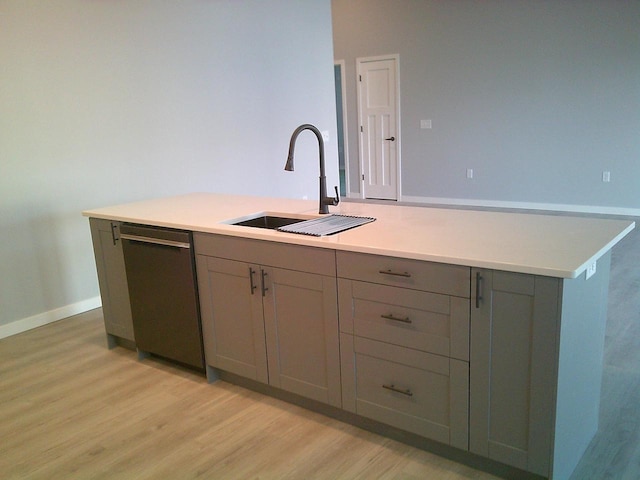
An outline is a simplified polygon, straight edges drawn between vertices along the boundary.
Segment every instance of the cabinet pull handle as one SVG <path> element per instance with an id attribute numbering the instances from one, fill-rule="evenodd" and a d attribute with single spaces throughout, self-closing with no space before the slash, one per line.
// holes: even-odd
<path id="1" fill-rule="evenodd" d="M 250 287 L 250 291 L 251 295 L 253 295 L 256 288 L 257 288 L 255 284 L 254 283 L 254 278 L 255 270 L 253 270 L 250 266 L 249 269 Z"/>
<path id="2" fill-rule="evenodd" d="M 483 278 L 480 272 L 476 272 L 476 295 L 475 306 L 476 308 L 480 308 L 480 303 L 482 299 L 481 290 L 482 292 L 481 285 Z"/>
<path id="3" fill-rule="evenodd" d="M 411 324 L 412 322 L 409 317 L 405 317 L 403 318 L 394 316 L 393 314 L 380 314 L 381 318 L 387 319 L 389 320 L 396 321 L 404 323 Z"/>
<path id="4" fill-rule="evenodd" d="M 116 245 L 118 240 L 119 240 L 118 230 L 118 226 L 116 223 L 112 222 L 110 224 L 113 243 L 114 247 Z"/>
<path id="5" fill-rule="evenodd" d="M 266 288 L 266 283 L 265 279 L 267 275 L 267 273 L 263 270 L 265 269 L 261 269 L 261 286 L 262 296 L 265 297 L 268 290 L 267 286 Z"/>
<path id="6" fill-rule="evenodd" d="M 413 396 L 413 394 L 410 389 L 408 389 L 404 390 L 399 388 L 392 384 L 391 385 L 387 385 L 383 384 L 382 388 L 398 393 L 405 395 L 409 397 Z"/>
<path id="7" fill-rule="evenodd" d="M 379 273 L 382 274 L 387 275 L 404 277 L 409 278 L 411 277 L 411 274 L 407 272 L 395 272 L 390 269 L 386 270 L 379 270 Z"/>
<path id="8" fill-rule="evenodd" d="M 128 240 L 136 242 L 146 243 L 168 247 L 177 248 L 188 249 L 192 248 L 189 242 L 182 242 L 151 237 L 128 234 L 120 234 L 120 238 L 124 240 Z"/>

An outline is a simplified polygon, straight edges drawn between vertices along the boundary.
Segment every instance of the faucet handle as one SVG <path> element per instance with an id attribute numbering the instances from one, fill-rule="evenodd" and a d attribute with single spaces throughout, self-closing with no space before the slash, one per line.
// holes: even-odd
<path id="1" fill-rule="evenodd" d="M 339 204 L 340 200 L 338 189 L 338 187 L 336 186 L 334 186 L 335 193 L 336 195 L 334 199 L 333 200 L 333 204 L 334 206 Z"/>

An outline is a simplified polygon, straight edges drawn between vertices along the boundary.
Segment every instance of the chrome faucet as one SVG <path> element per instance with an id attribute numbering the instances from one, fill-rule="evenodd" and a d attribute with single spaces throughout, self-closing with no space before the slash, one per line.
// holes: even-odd
<path id="1" fill-rule="evenodd" d="M 311 130 L 317 137 L 319 145 L 320 180 L 319 207 L 319 214 L 329 214 L 328 205 L 338 205 L 339 201 L 338 189 L 336 185 L 335 188 L 336 197 L 328 197 L 327 192 L 324 153 L 324 144 L 321 132 L 314 126 L 310 124 L 303 124 L 294 131 L 291 138 L 287 160 L 285 167 L 285 171 L 294 171 L 294 166 L 293 162 L 295 143 L 298 136 L 303 130 Z"/>

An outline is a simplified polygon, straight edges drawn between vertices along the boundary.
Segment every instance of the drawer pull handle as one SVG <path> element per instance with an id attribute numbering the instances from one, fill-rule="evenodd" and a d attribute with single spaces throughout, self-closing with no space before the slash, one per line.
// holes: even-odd
<path id="1" fill-rule="evenodd" d="M 405 317 L 403 318 L 394 316 L 393 314 L 382 314 L 381 317 L 382 318 L 394 321 L 402 322 L 403 323 L 411 324 L 412 322 L 409 317 Z"/>
<path id="2" fill-rule="evenodd" d="M 390 269 L 386 270 L 379 270 L 379 273 L 382 274 L 387 275 L 404 277 L 409 278 L 411 277 L 411 274 L 407 272 L 395 272 Z"/>
<path id="3" fill-rule="evenodd" d="M 413 394 L 410 389 L 408 389 L 404 390 L 399 388 L 392 384 L 391 385 L 387 385 L 383 384 L 382 387 L 388 390 L 405 395 L 410 397 L 414 395 Z"/>

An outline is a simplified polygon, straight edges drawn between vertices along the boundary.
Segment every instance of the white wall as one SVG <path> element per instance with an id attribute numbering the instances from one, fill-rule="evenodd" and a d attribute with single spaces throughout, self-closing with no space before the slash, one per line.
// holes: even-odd
<path id="1" fill-rule="evenodd" d="M 291 132 L 301 123 L 313 123 L 336 139 L 330 0 L 199 0 L 166 1 L 0 0 L 0 266 L 0 329 L 12 322 L 47 318 L 74 310 L 66 307 L 94 302 L 98 291 L 87 220 L 80 215 L 81 210 L 142 199 L 196 191 L 230 192 L 300 198 L 317 198 L 317 141 L 312 134 L 300 136 L 295 173 L 283 172 Z M 329 185 L 337 184 L 336 142 L 329 142 L 327 148 Z"/>
<path id="2" fill-rule="evenodd" d="M 403 199 L 520 206 L 560 207 L 569 209 L 640 214 L 640 2 L 605 0 L 449 0 L 332 0 L 335 58 L 346 60 L 351 186 L 358 187 L 358 169 L 355 58 L 398 53 L 400 58 L 402 178 Z M 420 130 L 420 119 L 432 119 L 432 130 Z M 602 171 L 611 171 L 611 183 L 602 183 Z M 474 179 L 466 179 L 466 168 L 474 169 Z"/>

